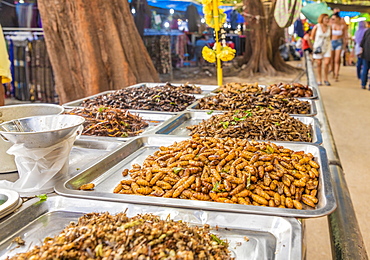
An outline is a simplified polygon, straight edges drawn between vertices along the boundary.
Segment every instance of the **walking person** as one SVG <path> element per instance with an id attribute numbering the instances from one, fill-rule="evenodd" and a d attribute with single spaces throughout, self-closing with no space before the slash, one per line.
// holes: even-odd
<path id="1" fill-rule="evenodd" d="M 312 30 L 310 27 L 305 33 L 302 39 L 302 50 L 305 51 L 307 50 L 310 54 L 313 52 L 312 47 L 313 49 L 311 38 L 311 34 Z"/>
<path id="2" fill-rule="evenodd" d="M 313 49 L 313 59 L 316 60 L 317 66 L 317 72 L 319 81 L 317 82 L 320 87 L 322 84 L 322 67 L 324 67 L 324 83 L 327 87 L 331 85 L 328 80 L 328 76 L 330 60 L 331 56 L 331 29 L 329 25 L 329 14 L 321 14 L 318 19 L 318 24 L 313 28 L 312 33 L 312 39 L 314 40 Z"/>
<path id="3" fill-rule="evenodd" d="M 368 73 L 370 66 L 370 30 L 366 30 L 366 31 L 360 44 L 360 46 L 362 49 L 361 57 L 362 59 L 363 64 L 361 76 L 361 83 L 362 89 L 366 89 L 366 87 L 368 79 Z M 369 85 L 369 89 L 370 91 L 370 87 Z"/>
<path id="4" fill-rule="evenodd" d="M 337 83 L 339 76 L 340 65 L 342 50 L 345 50 L 345 46 L 347 45 L 347 27 L 342 24 L 341 19 L 338 13 L 334 13 L 331 17 L 332 24 L 331 31 L 331 35 L 332 57 L 334 65 L 333 72 L 333 77 Z"/>
<path id="5" fill-rule="evenodd" d="M 361 79 L 361 75 L 362 63 L 363 62 L 361 57 L 362 49 L 360 45 L 364 35 L 366 31 L 367 30 L 365 21 L 360 21 L 359 23 L 359 27 L 355 34 L 355 39 L 354 55 L 356 56 L 357 60 L 356 66 L 357 74 L 358 79 Z"/>

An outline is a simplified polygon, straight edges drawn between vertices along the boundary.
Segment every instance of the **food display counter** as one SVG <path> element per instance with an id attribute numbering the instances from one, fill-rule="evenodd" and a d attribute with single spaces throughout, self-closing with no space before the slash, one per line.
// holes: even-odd
<path id="1" fill-rule="evenodd" d="M 46 238 L 50 240 L 71 222 L 86 214 L 93 212 L 107 212 L 111 214 L 126 212 L 128 217 L 150 213 L 158 215 L 162 220 L 187 221 L 191 225 L 209 225 L 214 248 L 223 248 L 227 243 L 230 259 L 305 259 L 304 230 L 304 219 L 328 215 L 332 233 L 333 255 L 336 259 L 354 259 L 358 256 L 366 256 L 366 252 L 358 246 L 363 244 L 353 209 L 347 189 L 318 90 L 313 77 L 311 60 L 307 60 L 309 88 L 293 89 L 295 95 L 300 90 L 303 94 L 302 98 L 294 100 L 289 97 L 275 97 L 269 100 L 265 93 L 273 89 L 265 86 L 252 86 L 253 91 L 260 91 L 256 99 L 259 103 L 243 108 L 226 122 L 218 122 L 222 125 L 216 132 L 223 135 L 233 126 L 241 126 L 248 116 L 262 116 L 267 126 L 254 136 L 271 136 L 272 140 L 268 142 L 263 140 L 250 142 L 245 139 L 217 139 L 203 134 L 203 130 L 190 137 L 190 126 L 216 118 L 223 111 L 195 110 L 201 102 L 220 94 L 216 86 L 202 85 L 193 98 L 178 94 L 181 104 L 175 99 L 169 100 L 170 89 L 158 93 L 155 85 L 147 83 L 135 85 L 130 89 L 152 88 L 138 97 L 128 92 L 106 92 L 66 104 L 66 113 L 96 104 L 103 106 L 96 112 L 103 114 L 109 105 L 117 104 L 115 95 L 121 95 L 120 104 L 112 109 L 129 108 L 130 113 L 137 114 L 145 121 L 156 121 L 136 136 L 109 137 L 109 133 L 119 131 L 106 128 L 107 137 L 82 135 L 75 143 L 70 156 L 69 171 L 55 186 L 56 193 L 41 201 L 37 198 L 27 201 L 14 213 L 0 220 L 0 259 L 24 251 L 23 243 L 33 246 Z M 286 99 L 279 106 L 286 104 L 296 111 L 295 104 L 303 104 L 310 108 L 308 113 L 296 115 L 290 119 L 293 123 L 286 125 L 286 116 L 277 119 L 269 113 L 278 98 Z M 289 140 L 282 140 L 276 131 L 285 131 L 284 127 L 290 129 L 287 133 Z M 103 255 L 102 246 L 97 245 L 88 254 Z M 137 108 L 147 107 L 146 111 L 125 107 L 131 104 L 123 98 L 130 98 Z M 149 244 L 156 244 L 174 234 L 167 233 Z M 310 142 L 296 141 L 302 135 L 308 135 Z M 1 178 L 14 179 L 16 174 L 8 174 Z M 127 121 L 117 123 L 131 129 Z M 306 130 L 301 124 L 311 126 Z M 309 97 L 304 97 L 305 93 L 312 93 Z M 101 124 L 107 123 L 102 119 Z"/>

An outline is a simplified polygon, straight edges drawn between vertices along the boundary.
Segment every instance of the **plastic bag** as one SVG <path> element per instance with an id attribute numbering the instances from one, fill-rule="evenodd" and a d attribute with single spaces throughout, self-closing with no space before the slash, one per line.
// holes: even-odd
<path id="1" fill-rule="evenodd" d="M 68 173 L 69 155 L 73 144 L 77 137 L 77 133 L 82 131 L 76 131 L 78 132 L 69 138 L 57 144 L 44 148 L 27 148 L 22 144 L 15 144 L 6 152 L 9 154 L 14 155 L 19 175 L 19 179 L 14 182 L 4 180 L 0 181 L 0 188 L 5 188 L 12 189 L 18 192 L 23 196 L 30 196 L 53 191 L 53 187 L 54 187 L 58 178 L 57 173 L 59 176 Z"/>

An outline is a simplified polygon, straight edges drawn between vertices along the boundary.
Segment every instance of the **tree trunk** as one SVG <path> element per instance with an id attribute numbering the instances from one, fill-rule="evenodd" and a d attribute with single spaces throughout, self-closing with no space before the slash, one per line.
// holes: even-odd
<path id="1" fill-rule="evenodd" d="M 248 22 L 246 41 L 246 48 L 244 56 L 244 59 L 246 63 L 246 68 L 242 71 L 242 76 L 247 76 L 256 73 L 265 73 L 269 75 L 275 74 L 275 69 L 272 67 L 268 58 L 269 49 L 269 45 L 267 31 L 267 21 L 268 20 L 264 19 L 265 15 L 263 4 L 260 0 L 248 1 L 250 0 L 244 0 L 244 6 L 247 7 L 243 10 L 249 15 L 245 17 Z"/>
<path id="2" fill-rule="evenodd" d="M 269 23 L 268 29 L 269 27 L 268 34 L 270 39 L 271 45 L 271 63 L 274 68 L 278 71 L 286 73 L 289 73 L 296 70 L 298 69 L 286 63 L 283 59 L 280 54 L 279 47 L 280 46 L 285 43 L 284 28 L 279 27 L 274 17 L 274 11 L 276 4 L 277 0 L 273 0 L 271 11 L 270 10 L 268 25 Z"/>
<path id="3" fill-rule="evenodd" d="M 274 16 L 274 11 L 277 0 L 273 0 L 273 4 L 270 13 L 266 15 L 265 12 L 264 7 L 261 0 L 244 0 L 244 9 L 246 24 L 247 22 L 245 53 L 243 59 L 239 60 L 238 65 L 246 64 L 246 68 L 241 71 L 240 76 L 245 77 L 255 73 L 264 73 L 270 76 L 274 76 L 278 72 L 290 72 L 297 69 L 285 63 L 285 62 L 280 55 L 279 47 L 284 41 L 284 29 L 279 27 L 276 22 Z"/>
<path id="4" fill-rule="evenodd" d="M 141 82 L 154 82 L 160 80 L 135 25 L 127 1 L 116 0 L 106 1 L 60 0 L 38 0 L 38 6 L 41 14 L 47 47 L 55 78 L 57 92 L 62 103 L 102 92 L 107 90 L 120 89 Z"/>

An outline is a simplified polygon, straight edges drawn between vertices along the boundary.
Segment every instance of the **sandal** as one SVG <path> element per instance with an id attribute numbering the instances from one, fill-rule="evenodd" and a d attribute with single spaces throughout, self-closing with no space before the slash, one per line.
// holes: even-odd
<path id="1" fill-rule="evenodd" d="M 318 87 L 319 86 L 320 86 L 324 85 L 320 82 L 317 82 Z"/>
<path id="2" fill-rule="evenodd" d="M 326 81 L 324 81 L 325 85 L 327 86 L 331 86 L 330 82 Z"/>

